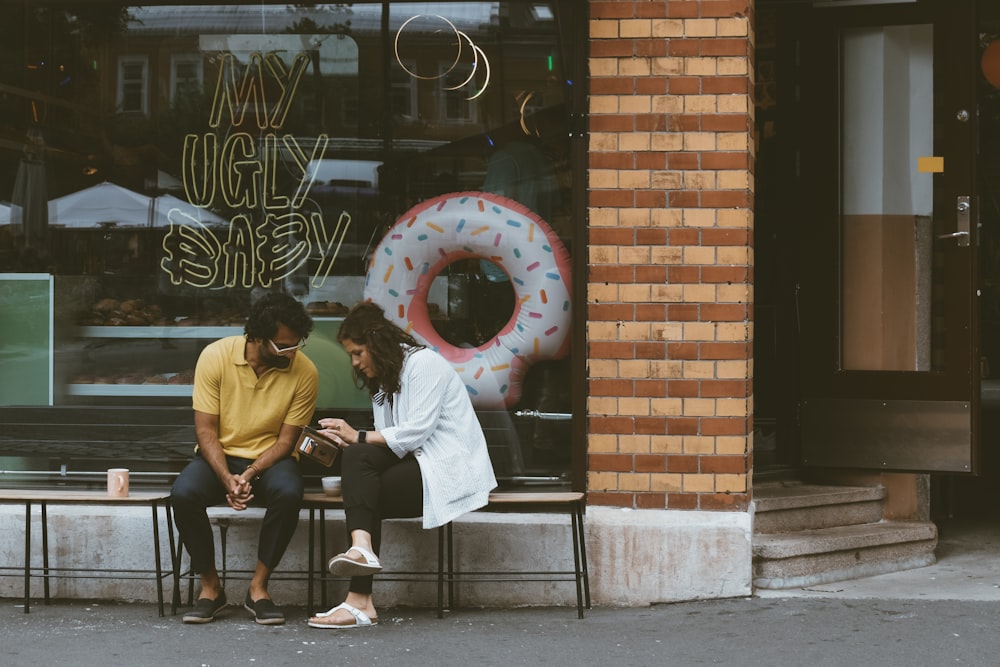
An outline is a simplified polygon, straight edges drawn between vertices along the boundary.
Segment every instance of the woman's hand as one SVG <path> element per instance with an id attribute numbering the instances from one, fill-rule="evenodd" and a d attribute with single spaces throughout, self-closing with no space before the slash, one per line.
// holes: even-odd
<path id="1" fill-rule="evenodd" d="M 318 421 L 322 428 L 321 432 L 335 442 L 341 447 L 346 447 L 357 442 L 358 435 L 358 431 L 352 428 L 345 420 L 337 418 L 325 418 Z"/>

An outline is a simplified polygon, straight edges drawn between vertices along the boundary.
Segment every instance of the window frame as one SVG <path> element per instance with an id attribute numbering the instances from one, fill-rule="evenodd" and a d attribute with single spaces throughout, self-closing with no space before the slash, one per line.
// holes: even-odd
<path id="1" fill-rule="evenodd" d="M 116 110 L 121 113 L 140 113 L 146 116 L 149 112 L 149 81 L 150 77 L 149 66 L 149 56 L 140 54 L 118 56 L 116 95 Z M 125 109 L 126 97 L 126 87 L 135 80 L 126 78 L 126 68 L 131 65 L 141 65 L 141 77 L 139 81 L 140 90 L 140 109 Z"/>
<path id="2" fill-rule="evenodd" d="M 172 54 L 170 64 L 170 82 L 169 101 L 172 106 L 175 102 L 178 94 L 178 88 L 181 83 L 186 84 L 194 83 L 200 91 L 204 85 L 204 63 L 202 57 L 197 54 Z M 194 65 L 196 75 L 194 81 L 187 79 L 181 80 L 178 74 L 178 67 L 182 65 Z"/>

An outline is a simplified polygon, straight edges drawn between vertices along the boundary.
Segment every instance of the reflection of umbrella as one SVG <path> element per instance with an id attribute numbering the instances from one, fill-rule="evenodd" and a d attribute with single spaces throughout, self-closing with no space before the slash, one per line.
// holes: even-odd
<path id="1" fill-rule="evenodd" d="M 171 220 L 178 224 L 192 225 L 195 220 L 204 225 L 228 224 L 228 221 L 206 209 L 197 207 L 172 195 L 165 194 L 155 198 L 153 223 L 153 227 L 169 227 Z"/>
<path id="2" fill-rule="evenodd" d="M 181 180 L 162 170 L 158 170 L 156 177 L 156 189 L 159 191 L 183 191 L 183 184 Z"/>
<path id="3" fill-rule="evenodd" d="M 119 227 L 149 227 L 152 204 L 151 198 L 108 182 L 103 183 L 51 200 L 48 205 L 49 219 L 50 223 L 75 228 L 97 227 L 103 224 L 114 224 Z"/>
<path id="4" fill-rule="evenodd" d="M 14 236 L 24 236 L 24 245 L 28 247 L 45 248 L 48 223 L 48 216 L 46 186 L 46 173 L 44 157 L 44 141 L 39 131 L 33 130 L 29 132 L 29 143 L 25 148 L 25 153 L 20 162 L 14 183 L 10 221 Z"/>

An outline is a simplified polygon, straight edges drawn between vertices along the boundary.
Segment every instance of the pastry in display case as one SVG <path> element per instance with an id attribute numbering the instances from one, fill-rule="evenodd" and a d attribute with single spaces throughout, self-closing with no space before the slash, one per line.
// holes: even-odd
<path id="1" fill-rule="evenodd" d="M 311 301 L 306 303 L 306 310 L 310 315 L 324 317 L 343 317 L 348 313 L 349 307 L 337 301 Z"/>
<path id="2" fill-rule="evenodd" d="M 70 322 L 60 347 L 58 375 L 63 379 L 67 400 L 79 402 L 81 396 L 98 401 L 104 397 L 141 399 L 159 397 L 191 397 L 197 355 L 207 344 L 219 338 L 242 333 L 249 296 L 245 290 L 156 291 L 158 286 L 147 286 L 141 278 L 125 281 L 104 278 L 85 277 L 75 280 L 62 280 L 62 289 L 57 289 L 57 303 L 62 296 L 64 306 L 58 310 Z"/>

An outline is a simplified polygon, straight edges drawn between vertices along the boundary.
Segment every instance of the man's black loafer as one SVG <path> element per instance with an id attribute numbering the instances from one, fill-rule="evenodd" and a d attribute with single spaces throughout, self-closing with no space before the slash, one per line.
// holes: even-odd
<path id="1" fill-rule="evenodd" d="M 282 611 L 268 598 L 263 598 L 257 601 L 253 601 L 248 591 L 244 604 L 245 608 L 254 615 L 256 623 L 264 625 L 280 625 L 285 623 L 285 617 Z"/>
<path id="2" fill-rule="evenodd" d="M 213 621 L 215 617 L 227 604 L 226 596 L 223 590 L 216 599 L 200 598 L 189 612 L 184 615 L 182 619 L 183 623 L 201 624 Z"/>

